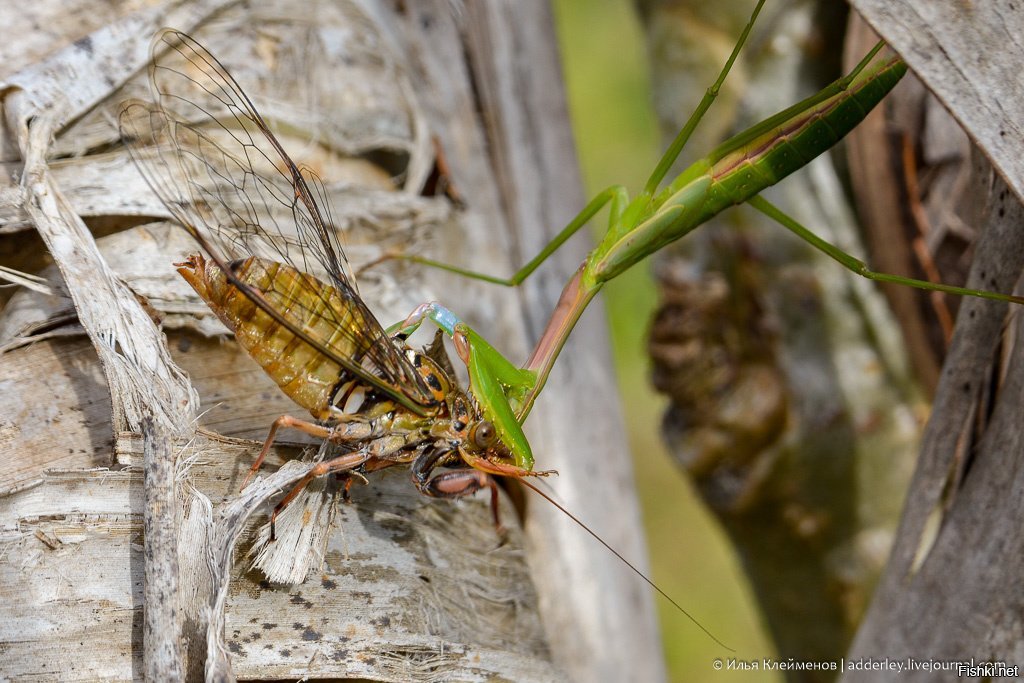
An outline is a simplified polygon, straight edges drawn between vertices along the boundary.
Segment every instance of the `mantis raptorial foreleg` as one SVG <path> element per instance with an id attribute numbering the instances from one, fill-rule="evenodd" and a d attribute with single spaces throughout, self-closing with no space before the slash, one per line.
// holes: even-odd
<path id="1" fill-rule="evenodd" d="M 534 460 L 529 443 L 514 412 L 514 406 L 522 402 L 536 385 L 536 375 L 533 371 L 518 368 L 446 308 L 437 303 L 427 303 L 419 306 L 403 321 L 388 328 L 389 335 L 405 337 L 414 333 L 427 318 L 453 339 L 460 358 L 465 363 L 470 375 L 470 390 L 484 417 L 493 424 L 501 441 L 507 445 L 518 468 L 531 470 Z"/>

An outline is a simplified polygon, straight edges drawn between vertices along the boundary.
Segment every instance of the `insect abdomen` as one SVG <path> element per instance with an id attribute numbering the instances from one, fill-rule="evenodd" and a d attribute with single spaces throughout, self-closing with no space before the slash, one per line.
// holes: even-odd
<path id="1" fill-rule="evenodd" d="M 774 125 L 759 125 L 760 133 L 755 137 L 749 137 L 750 130 L 726 142 L 710 155 L 712 166 L 710 172 L 713 179 L 704 208 L 705 215 L 716 213 L 730 205 L 741 203 L 802 167 L 831 147 L 860 123 L 905 74 L 907 67 L 900 59 L 893 57 L 862 73 L 844 90 L 806 110 L 797 105 L 777 115 Z M 798 110 L 798 114 L 787 116 L 789 110 Z"/>
<path id="2" fill-rule="evenodd" d="M 234 332 L 237 342 L 264 370 L 292 400 L 318 418 L 326 419 L 334 387 L 350 378 L 348 372 L 317 348 L 302 340 L 259 307 L 243 292 L 231 284 L 218 266 L 195 254 L 178 270 L 224 323 Z M 334 318 L 342 318 L 344 324 L 358 325 L 357 314 L 334 289 L 316 279 L 289 266 L 255 257 L 251 257 L 233 266 L 234 274 L 287 320 L 336 352 L 358 359 L 366 349 L 358 349 L 344 333 L 344 327 L 323 314 L 330 307 Z"/>

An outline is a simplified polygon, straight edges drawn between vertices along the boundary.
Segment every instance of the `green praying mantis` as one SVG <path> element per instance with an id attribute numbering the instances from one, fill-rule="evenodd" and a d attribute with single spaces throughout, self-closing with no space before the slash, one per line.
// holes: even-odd
<path id="1" fill-rule="evenodd" d="M 547 325 L 531 356 L 520 368 L 499 353 L 480 334 L 439 303 L 423 304 L 392 330 L 408 336 L 428 319 L 453 338 L 458 354 L 469 370 L 470 391 L 511 451 L 515 462 L 492 473 L 520 477 L 532 474 L 534 458 L 522 428 L 576 322 L 604 284 L 662 248 L 688 234 L 725 209 L 746 202 L 856 274 L 875 281 L 894 283 L 929 290 L 1021 304 L 1022 297 L 931 282 L 869 270 L 866 264 L 830 244 L 758 194 L 810 162 L 855 128 L 900 80 L 908 68 L 898 56 L 879 56 L 884 44 L 878 43 L 849 74 L 813 95 L 724 142 L 662 188 L 665 178 L 725 81 L 766 0 L 759 0 L 723 68 L 690 118 L 662 156 L 640 193 L 631 200 L 623 186 L 612 186 L 597 194 L 540 253 L 509 278 L 495 277 L 417 255 L 399 254 L 390 255 L 471 278 L 509 287 L 520 285 L 554 252 L 607 205 L 610 215 L 605 235 L 566 284 Z"/>
<path id="2" fill-rule="evenodd" d="M 260 228 L 218 191 L 222 188 L 290 208 L 307 243 L 319 243 L 334 282 L 301 299 L 292 284 L 306 277 L 293 267 L 284 278 L 266 278 L 255 285 L 242 281 L 243 260 L 221 261 L 210 272 L 219 287 L 222 279 L 244 295 L 246 310 L 235 329 L 258 315 L 265 317 L 249 351 L 282 386 L 295 387 L 289 395 L 321 421 L 328 421 L 339 388 L 344 406 L 361 381 L 383 408 L 351 423 L 371 430 L 367 437 L 338 418 L 330 427 L 283 416 L 275 424 L 251 472 L 255 472 L 280 426 L 296 427 L 321 438 L 359 447 L 324 463 L 279 503 L 278 511 L 314 476 L 410 463 L 418 487 L 429 496 L 460 497 L 488 485 L 494 502 L 497 488 L 487 474 L 516 478 L 539 475 L 523 426 L 576 322 L 604 284 L 671 242 L 678 240 L 733 204 L 749 203 L 851 270 L 872 279 L 1023 304 L 1021 298 L 878 273 L 818 237 L 757 194 L 808 163 L 853 129 L 902 77 L 907 67 L 896 57 L 880 57 L 880 43 L 849 74 L 822 91 L 723 143 L 662 188 L 668 172 L 713 101 L 741 50 L 766 0 L 759 0 L 719 76 L 634 199 L 619 185 L 600 192 L 540 253 L 509 279 L 496 278 L 415 255 L 402 258 L 496 284 L 515 286 L 525 281 L 546 259 L 607 206 L 609 230 L 566 285 L 538 345 L 522 367 L 516 366 L 449 310 L 437 303 L 423 304 L 385 335 L 356 295 L 315 200 L 321 186 L 292 163 L 240 87 L 217 60 L 189 37 L 171 31 L 167 45 L 181 51 L 189 68 L 171 68 L 172 62 L 154 62 L 151 76 L 158 101 L 186 107 L 187 116 L 142 104 L 121 111 L 126 140 L 146 141 L 176 132 L 157 159 L 139 164 L 172 213 L 198 239 L 212 259 L 219 250 L 206 244 L 195 226 L 204 225 L 233 244 L 232 228 Z M 448 335 L 469 371 L 471 402 L 454 383 L 430 381 L 448 377 L 404 342 L 427 319 Z M 190 121 L 214 118 L 201 104 L 206 94 L 226 105 L 239 127 L 215 121 L 214 132 L 227 133 L 226 149 Z M 183 165 L 191 171 L 190 182 L 182 189 L 164 169 Z M 259 174 L 250 161 L 252 156 L 277 163 L 274 173 Z M 434 467 L 459 462 L 469 467 L 432 477 Z M 279 353 L 297 347 L 315 351 L 313 359 Z M 459 448 L 423 450 L 434 438 Z M 524 482 L 581 525 L 580 521 L 536 487 Z M 650 583 L 634 566 L 598 537 L 604 545 Z M 178 265 L 197 272 L 200 259 Z M 228 213 L 226 220 L 213 220 L 219 209 Z M 226 307 L 207 299 L 215 313 Z M 390 439 L 411 436 L 395 447 Z M 300 319 L 284 309 L 298 308 Z M 223 182 L 204 185 L 211 176 Z M 282 263 L 263 267 L 283 270 Z"/>

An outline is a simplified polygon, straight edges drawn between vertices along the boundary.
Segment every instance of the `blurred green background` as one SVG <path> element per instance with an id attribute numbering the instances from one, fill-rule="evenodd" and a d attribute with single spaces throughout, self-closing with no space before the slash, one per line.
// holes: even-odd
<path id="1" fill-rule="evenodd" d="M 646 338 L 657 297 L 648 265 L 640 265 L 608 285 L 602 292 L 609 317 L 622 403 L 628 423 L 651 558 L 653 580 L 719 638 L 737 650 L 734 655 L 723 651 L 666 601 L 657 598 L 664 647 L 671 680 L 779 680 L 766 672 L 714 672 L 712 662 L 715 657 L 735 656 L 746 661 L 774 655 L 738 560 L 722 533 L 693 494 L 684 475 L 669 458 L 660 439 L 659 426 L 667 402 L 650 387 Z M 662 146 L 651 101 L 647 59 L 641 25 L 629 0 L 555 0 L 554 7 L 572 120 L 585 187 L 589 197 L 611 184 L 624 184 L 632 194 L 639 189 L 656 164 Z M 595 222 L 598 230 L 606 219 L 603 215 Z"/>

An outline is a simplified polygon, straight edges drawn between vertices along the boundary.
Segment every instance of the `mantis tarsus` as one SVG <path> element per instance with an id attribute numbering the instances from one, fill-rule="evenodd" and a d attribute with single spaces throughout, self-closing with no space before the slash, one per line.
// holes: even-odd
<path id="1" fill-rule="evenodd" d="M 602 240 L 567 283 L 546 328 L 531 356 L 520 369 L 492 348 L 481 336 L 439 304 L 426 304 L 418 308 L 399 328 L 409 333 L 428 318 L 455 338 L 469 370 L 472 392 L 511 448 L 519 468 L 530 469 L 534 459 L 521 429 L 576 321 L 603 285 L 648 256 L 684 236 L 733 204 L 748 203 L 851 271 L 872 280 L 895 283 L 923 289 L 1021 304 L 1021 297 L 930 282 L 870 270 L 867 265 L 819 237 L 758 194 L 833 146 L 865 117 L 899 81 L 908 68 L 897 56 L 879 57 L 883 44 L 876 45 L 851 73 L 812 96 L 726 141 L 659 190 L 668 172 L 716 96 L 753 27 L 765 0 L 759 0 L 724 67 L 637 196 L 631 200 L 623 186 L 612 186 L 601 192 L 536 256 L 509 278 L 499 278 L 416 255 L 394 256 L 507 287 L 520 285 L 556 250 L 607 205 L 609 209 L 609 226 Z"/>

